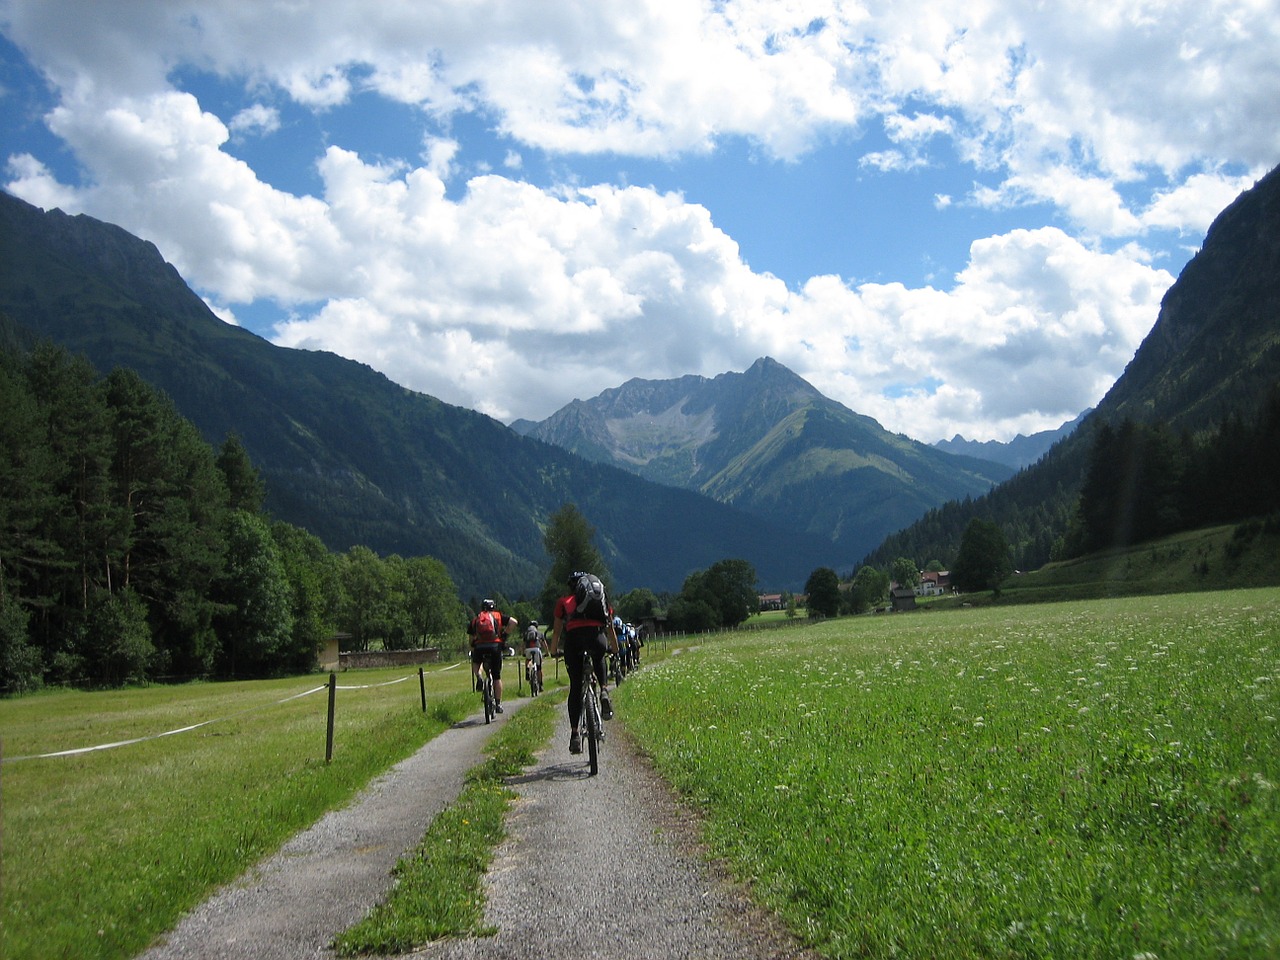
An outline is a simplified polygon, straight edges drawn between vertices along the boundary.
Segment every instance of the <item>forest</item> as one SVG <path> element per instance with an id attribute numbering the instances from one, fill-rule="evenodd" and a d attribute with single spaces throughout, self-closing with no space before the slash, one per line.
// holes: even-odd
<path id="1" fill-rule="evenodd" d="M 467 616 L 444 564 L 431 557 L 379 556 L 365 546 L 334 554 L 312 534 L 263 513 L 263 483 L 234 433 L 215 451 L 162 393 L 123 368 L 101 378 L 87 361 L 49 344 L 0 354 L 0 525 L 0 692 L 22 692 L 49 683 L 88 685 L 202 678 L 248 678 L 314 670 L 317 651 L 334 634 L 345 634 L 348 649 L 417 647 L 438 636 L 461 633 Z"/>
<path id="2" fill-rule="evenodd" d="M 1234 414 L 1198 432 L 1174 431 L 1161 422 L 1141 423 L 1125 417 L 1113 423 L 1095 416 L 1086 421 L 1079 434 L 1057 444 L 1040 463 L 1017 474 L 984 497 L 950 502 L 928 512 L 915 524 L 889 538 L 859 565 L 887 569 L 896 557 L 912 557 L 922 564 L 935 558 L 950 566 L 965 530 L 974 519 L 990 520 L 999 526 L 1009 544 L 1014 568 L 1034 570 L 1053 560 L 1069 559 L 1111 547 L 1122 547 L 1185 530 L 1268 517 L 1280 502 L 1280 387 L 1274 387 L 1251 417 Z M 1082 457 L 1067 445 L 1087 444 Z"/>

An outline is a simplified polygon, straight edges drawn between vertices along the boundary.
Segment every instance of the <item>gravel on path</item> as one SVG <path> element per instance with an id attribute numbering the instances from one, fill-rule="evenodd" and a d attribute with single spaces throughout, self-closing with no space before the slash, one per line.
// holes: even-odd
<path id="1" fill-rule="evenodd" d="M 568 754 L 568 720 L 563 712 L 552 741 L 526 773 L 507 782 L 519 795 L 507 819 L 508 837 L 499 847 L 488 874 L 486 921 L 498 930 L 495 936 L 441 941 L 411 955 L 414 960 L 578 960 L 585 957 L 606 960 L 775 960 L 811 957 L 775 919 L 755 906 L 699 846 L 696 821 L 619 728 L 617 720 L 607 723 L 598 776 L 589 775 L 586 755 Z"/>
<path id="2" fill-rule="evenodd" d="M 508 716 L 530 701 L 513 698 L 504 704 L 507 712 L 488 725 L 480 714 L 454 725 L 374 781 L 348 807 L 328 813 L 308 829 L 295 836 L 278 851 L 187 915 L 138 960 L 297 960 L 335 955 L 328 947 L 333 937 L 364 917 L 386 894 L 392 883 L 391 869 L 403 854 L 417 845 L 438 813 L 454 801 L 463 788 L 466 772 L 481 762 L 484 743 Z"/>
<path id="3" fill-rule="evenodd" d="M 517 794 L 507 819 L 508 837 L 497 850 L 487 878 L 486 922 L 497 930 L 494 936 L 442 940 L 407 956 L 414 960 L 613 960 L 810 960 L 814 958 L 771 915 L 757 907 L 700 848 L 695 817 L 673 794 L 614 721 L 607 723 L 599 776 L 589 775 L 586 754 L 569 755 L 567 714 L 561 708 L 554 738 L 524 774 L 506 781 Z M 459 796 L 466 771 L 480 762 L 483 744 L 496 727 L 477 716 L 454 726 L 371 784 L 348 808 L 332 812 L 189 915 L 138 960 L 333 960 L 330 942 L 386 897 L 395 862 L 420 841 L 434 817 Z M 506 717 L 529 700 L 511 700 Z"/>

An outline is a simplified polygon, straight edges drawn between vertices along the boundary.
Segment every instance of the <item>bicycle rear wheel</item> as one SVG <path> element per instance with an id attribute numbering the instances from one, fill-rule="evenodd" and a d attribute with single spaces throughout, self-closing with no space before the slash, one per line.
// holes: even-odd
<path id="1" fill-rule="evenodd" d="M 483 698 L 485 722 L 490 723 L 495 715 L 495 704 L 493 690 L 492 680 L 486 677 L 483 686 Z"/>

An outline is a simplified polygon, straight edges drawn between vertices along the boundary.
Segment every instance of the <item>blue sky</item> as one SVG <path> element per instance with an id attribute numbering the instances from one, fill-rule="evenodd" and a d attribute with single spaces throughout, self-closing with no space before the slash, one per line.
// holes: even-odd
<path id="1" fill-rule="evenodd" d="M 845 3 L 834 0 L 564 0 L 552 6 L 509 0 L 324 0 L 290 5 L 249 0 L 0 0 L 0 175 L 4 189 L 38 206 L 94 215 L 152 241 L 218 314 L 284 346 L 330 350 L 371 365 L 403 385 L 504 419 L 537 418 L 626 381 L 739 371 L 770 355 L 840 402 L 916 439 L 1002 439 L 1059 425 L 1102 397 L 1156 320 L 1161 297 L 1199 245 L 1212 218 L 1280 159 L 1280 1 L 1111 0 L 1038 5 L 1010 0 Z"/>

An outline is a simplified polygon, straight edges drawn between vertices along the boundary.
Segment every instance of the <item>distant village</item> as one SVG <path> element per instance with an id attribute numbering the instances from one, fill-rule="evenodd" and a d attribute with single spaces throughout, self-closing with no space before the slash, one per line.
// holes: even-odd
<path id="1" fill-rule="evenodd" d="M 920 582 L 913 587 L 901 585 L 893 581 L 890 587 L 889 602 L 885 607 L 877 608 L 877 612 L 897 612 L 915 608 L 916 598 L 928 598 L 952 594 L 953 590 L 950 571 L 925 571 L 920 573 Z M 785 595 L 780 593 L 759 594 L 758 600 L 760 612 L 779 611 L 786 609 Z M 807 607 L 807 594 L 792 594 L 798 607 Z"/>

